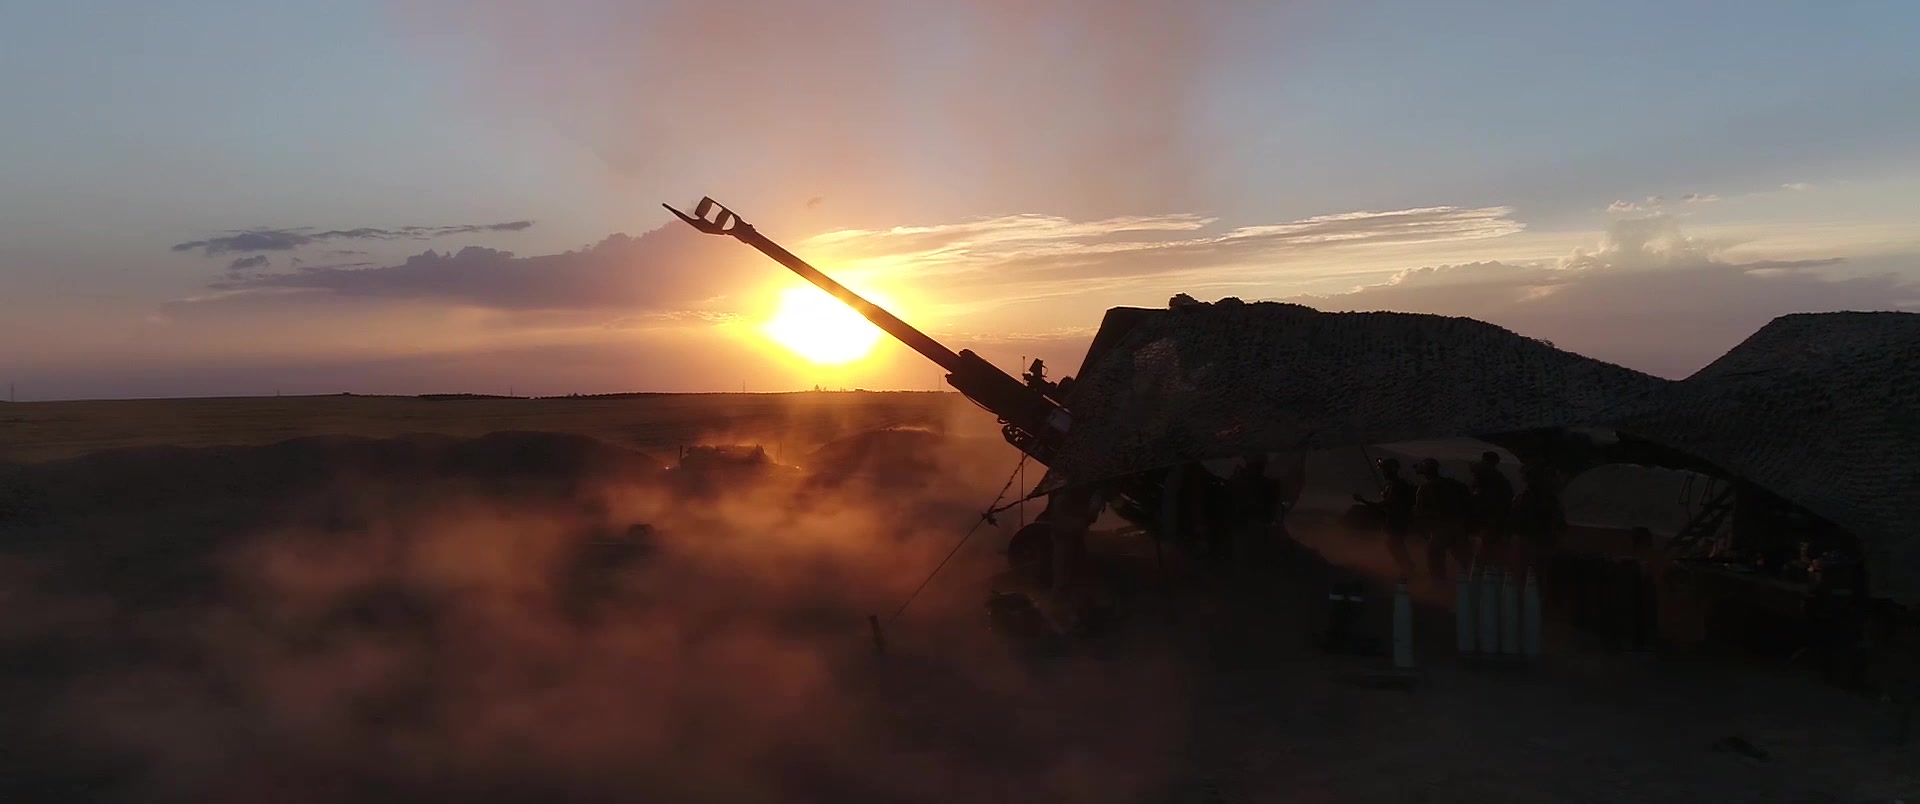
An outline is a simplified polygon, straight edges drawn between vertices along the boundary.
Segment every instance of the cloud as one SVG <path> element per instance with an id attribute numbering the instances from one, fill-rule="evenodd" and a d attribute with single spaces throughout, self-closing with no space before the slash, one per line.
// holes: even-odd
<path id="1" fill-rule="evenodd" d="M 1650 268 L 1681 267 L 1712 262 L 1717 248 L 1712 244 L 1687 236 L 1673 219 L 1665 214 L 1613 221 L 1595 251 L 1578 249 L 1560 265 L 1566 269 L 1593 269 L 1642 270 Z"/>
<path id="2" fill-rule="evenodd" d="M 282 250 L 291 250 L 313 242 L 314 237 L 291 230 L 254 230 L 202 240 L 184 242 L 174 245 L 171 250 L 179 252 L 203 249 L 207 257 L 229 252 L 248 252 Z"/>
<path id="3" fill-rule="evenodd" d="M 411 299 L 505 310 L 599 310 L 644 311 L 687 310 L 768 278 L 771 268 L 749 262 L 751 255 L 732 242 L 700 236 L 676 224 L 635 237 L 617 233 L 586 249 L 524 258 L 510 252 L 474 246 L 448 252 L 426 251 L 395 265 L 373 266 L 363 263 L 327 266 L 303 265 L 297 271 L 227 279 L 211 286 L 224 292 L 307 291 L 349 298 Z"/>
<path id="4" fill-rule="evenodd" d="M 227 269 L 231 272 L 241 272 L 251 269 L 268 267 L 270 262 L 268 257 L 264 255 L 256 255 L 254 256 L 237 258 L 230 263 Z M 296 257 L 292 263 L 297 266 L 300 262 Z"/>
<path id="5" fill-rule="evenodd" d="M 1351 212 L 1215 230 L 1216 218 L 1187 213 L 1083 220 L 1040 214 L 1011 215 L 942 224 L 828 232 L 789 245 L 836 275 L 878 282 L 897 275 L 924 299 L 937 299 L 945 315 L 916 317 L 944 340 L 1032 356 L 1049 342 L 1078 342 L 1088 334 L 1079 329 L 1052 329 L 1061 298 L 1100 304 L 1097 293 L 1111 291 L 1165 298 L 1169 288 L 1255 298 L 1271 294 L 1289 264 L 1321 281 L 1353 263 L 1397 259 L 1402 251 L 1359 251 L 1443 243 L 1455 252 L 1524 231 L 1508 207 L 1440 207 Z M 1477 317 L 1644 370 L 1676 377 L 1696 369 L 1776 315 L 1803 311 L 1901 308 L 1920 299 L 1910 282 L 1920 261 L 1876 263 L 1836 258 L 1788 261 L 1730 260 L 1727 244 L 1691 235 L 1669 214 L 1614 219 L 1596 243 L 1558 258 L 1483 260 L 1411 268 L 1347 293 L 1288 299 L 1327 309 L 1395 309 Z M 781 275 L 757 255 L 724 238 L 703 237 L 673 225 L 635 237 L 617 234 L 583 250 L 529 257 L 481 247 L 425 252 L 394 265 L 301 265 L 284 272 L 228 277 L 203 305 L 312 305 L 317 299 L 415 301 L 494 310 L 499 327 L 635 330 L 734 322 L 745 312 L 738 294 Z"/>
<path id="6" fill-rule="evenodd" d="M 180 243 L 171 247 L 171 251 L 182 252 L 201 250 L 208 256 L 230 253 L 293 250 L 319 241 L 341 239 L 386 240 L 420 240 L 451 235 L 493 232 L 514 232 L 526 230 L 535 224 L 531 219 L 492 224 L 471 224 L 448 226 L 411 226 L 389 229 L 365 227 L 343 230 L 312 231 L 312 227 L 245 230 L 220 236 Z M 356 253 L 349 250 L 337 250 L 337 254 Z"/>
<path id="7" fill-rule="evenodd" d="M 509 222 L 474 226 L 442 227 L 433 234 L 455 234 L 473 232 L 514 232 L 526 230 L 534 225 L 534 220 L 521 220 Z"/>
<path id="8" fill-rule="evenodd" d="M 989 282 L 998 292 L 1025 284 L 1067 292 L 1083 292 L 1100 284 L 1122 285 L 1148 277 L 1197 272 L 1228 267 L 1266 266 L 1293 257 L 1361 247 L 1494 239 L 1524 231 L 1507 206 L 1472 208 L 1440 206 L 1400 210 L 1347 212 L 1272 224 L 1241 226 L 1216 234 L 1200 234 L 1217 219 L 1189 214 L 1114 218 L 1083 223 L 1046 215 L 1014 215 L 939 226 L 834 232 L 811 239 L 805 244 L 853 266 L 910 272 L 918 281 L 953 286 Z"/>
<path id="9" fill-rule="evenodd" d="M 1608 205 L 1608 211 L 1615 213 L 1641 213 L 1658 211 L 1667 206 L 1668 201 L 1664 196 L 1652 195 L 1640 201 L 1617 200 Z M 1684 204 L 1711 203 L 1722 199 L 1718 194 L 1697 193 L 1687 193 L 1678 197 L 1678 202 Z"/>
<path id="10" fill-rule="evenodd" d="M 803 188 L 782 201 L 797 209 L 809 196 L 858 197 L 865 203 L 889 204 L 988 187 L 1005 196 L 1096 207 L 1089 216 L 1124 210 L 1178 208 L 1198 200 L 1216 153 L 1201 124 L 1211 85 L 1243 55 L 1287 47 L 1245 23 L 1249 16 L 1287 10 L 1247 0 L 1215 0 L 1199 8 L 1184 0 L 970 0 L 954 3 L 903 3 L 874 0 L 757 4 L 751 25 L 740 25 L 736 6 L 693 0 L 664 0 L 640 4 L 518 0 L 400 0 L 399 18 L 419 39 L 421 52 L 463 67 L 470 94 L 516 119 L 536 114 L 602 160 L 613 177 L 644 186 L 684 186 L 700 181 L 688 154 L 751 154 L 766 186 Z M 929 187 L 924 169 L 931 163 L 978 167 Z M 901 30 L 936 32 L 939 47 L 902 47 Z M 781 87 L 740 102 L 743 87 Z M 1310 37 L 1293 24 L 1288 39 Z"/>
<path id="11" fill-rule="evenodd" d="M 1780 185 L 1782 189 L 1790 191 L 1804 191 L 1812 189 L 1813 185 L 1803 182 L 1793 182 Z"/>
<path id="12" fill-rule="evenodd" d="M 641 329 L 688 324 L 724 324 L 738 322 L 744 320 L 744 316 L 734 312 L 699 310 L 674 310 L 643 314 L 624 316 L 607 321 L 600 325 L 602 329 L 617 330 Z"/>
<path id="13" fill-rule="evenodd" d="M 1685 376 L 1720 355 L 1776 316 L 1796 312 L 1909 309 L 1920 306 L 1920 256 L 1904 257 L 1865 275 L 1838 276 L 1840 269 L 1874 269 L 1838 258 L 1790 261 L 1729 262 L 1715 245 L 1687 236 L 1670 217 L 1656 216 L 1616 221 L 1597 248 L 1545 263 L 1480 262 L 1409 269 L 1386 281 L 1340 294 L 1288 298 L 1323 310 L 1396 310 L 1467 316 L 1490 321 L 1579 352 L 1669 377 Z"/>
<path id="14" fill-rule="evenodd" d="M 1113 286 L 1173 272 L 1248 264 L 1340 248 L 1494 238 L 1523 230 L 1508 208 L 1433 207 L 1407 210 L 1351 212 L 1203 233 L 1216 219 L 1190 214 L 1118 217 L 1084 222 L 1040 214 L 1009 215 L 947 224 L 829 232 L 796 243 L 799 252 L 843 278 L 869 272 L 912 274 L 917 288 L 985 292 L 1002 300 L 1048 294 L 1063 285 L 1082 291 L 1099 284 Z M 755 255 L 726 240 L 698 236 L 675 224 L 634 238 L 618 233 L 584 250 L 530 257 L 475 246 L 452 252 L 427 251 L 388 267 L 302 265 L 292 272 L 228 279 L 213 286 L 223 291 L 306 290 L 348 297 L 413 298 L 508 310 L 557 310 L 690 311 L 697 316 L 735 312 L 710 308 L 716 299 L 765 282 L 774 270 Z"/>
<path id="15" fill-rule="evenodd" d="M 805 246 L 827 248 L 837 259 L 885 258 L 891 261 L 911 260 L 922 264 L 950 260 L 964 261 L 986 251 L 1001 256 L 1083 246 L 1088 241 L 1131 233 L 1193 231 L 1212 223 L 1216 219 L 1190 214 L 1121 217 L 1078 223 L 1055 215 L 1019 214 L 977 219 L 958 223 L 873 230 L 843 230 L 817 235 L 805 241 Z"/>

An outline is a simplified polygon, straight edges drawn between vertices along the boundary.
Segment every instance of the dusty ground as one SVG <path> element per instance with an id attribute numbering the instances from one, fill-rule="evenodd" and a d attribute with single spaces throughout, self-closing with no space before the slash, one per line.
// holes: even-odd
<path id="1" fill-rule="evenodd" d="M 1431 802 L 1508 801 L 1577 802 L 1664 801 L 1839 802 L 1914 800 L 1920 796 L 1920 740 L 1901 747 L 1891 738 L 1895 714 L 1877 702 L 1819 684 L 1800 671 L 1737 660 L 1627 654 L 1608 651 L 1562 622 L 1549 622 L 1544 659 L 1522 669 L 1484 667 L 1454 654 L 1450 591 L 1415 586 L 1423 605 L 1416 618 L 1420 686 L 1411 690 L 1370 688 L 1353 680 L 1386 665 L 1385 658 L 1328 657 L 1310 643 L 1325 603 L 1318 570 L 1308 562 L 1247 598 L 1254 605 L 1234 609 L 1227 599 L 1198 591 L 1175 595 L 1172 618 L 1145 617 L 1140 640 L 1164 640 L 1195 660 L 1189 731 L 1163 800 L 1240 802 L 1387 801 Z M 1385 645 L 1389 629 L 1385 555 L 1337 547 L 1344 565 L 1373 574 L 1368 627 Z M 1713 747 L 1727 737 L 1738 737 L 1768 753 L 1764 762 Z"/>
<path id="2" fill-rule="evenodd" d="M 648 463 L 575 440 L 520 436 L 473 441 L 319 442 L 203 453 L 186 473 L 181 452 L 50 463 L 15 479 L 95 480 L 82 495 L 28 483 L 23 517 L 0 524 L 0 703 L 0 800 L 930 801 L 1217 802 L 1677 801 L 1838 802 L 1920 800 L 1920 745 L 1894 746 L 1887 709 L 1784 668 L 1722 659 L 1608 654 L 1557 622 L 1549 629 L 1547 659 L 1527 670 L 1484 669 L 1454 659 L 1447 589 L 1418 588 L 1420 687 L 1376 690 L 1353 682 L 1385 659 L 1325 656 L 1317 648 L 1330 566 L 1313 555 L 1293 555 L 1255 583 L 1237 587 L 1175 557 L 1163 577 L 1146 542 L 1123 540 L 1101 549 L 1127 617 L 1107 635 L 1087 641 L 1014 642 L 988 632 L 983 604 L 1007 529 L 983 531 L 887 633 L 886 655 L 873 655 L 865 616 L 887 616 L 936 563 L 1005 476 L 951 476 L 959 464 L 879 462 L 884 471 L 806 495 L 750 487 L 731 503 L 660 498 Z M 1387 639 L 1386 555 L 1373 543 L 1318 530 L 1301 535 L 1338 565 L 1375 577 L 1366 629 Z M 634 565 L 578 548 L 580 532 L 644 519 L 672 534 L 650 559 Z M 1731 735 L 1767 751 L 1765 762 L 1713 747 Z"/>

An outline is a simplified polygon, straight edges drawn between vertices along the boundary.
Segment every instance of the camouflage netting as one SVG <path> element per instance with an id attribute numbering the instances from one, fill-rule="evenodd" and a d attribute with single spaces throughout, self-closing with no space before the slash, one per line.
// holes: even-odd
<path id="1" fill-rule="evenodd" d="M 1188 461 L 1258 452 L 1395 442 L 1447 435 L 1495 434 L 1598 419 L 1607 411 L 1660 392 L 1670 382 L 1569 352 L 1477 320 L 1405 313 L 1323 313 L 1296 304 L 1256 303 L 1177 308 L 1142 321 L 1127 339 L 1083 369 L 1072 391 L 1074 426 L 1057 469 L 1072 478 L 1104 478 Z"/>
<path id="2" fill-rule="evenodd" d="M 1776 319 L 1729 353 L 1656 399 L 1633 406 L 1604 422 L 1622 431 L 1688 453 L 1791 501 L 1855 534 L 1862 542 L 1873 592 L 1910 604 L 1920 604 L 1920 540 L 1914 534 L 1920 512 L 1920 315 L 1905 313 L 1797 314 Z"/>
<path id="3" fill-rule="evenodd" d="M 1899 313 L 1798 315 L 1777 320 L 1719 361 L 1683 382 L 1669 381 L 1582 356 L 1473 319 L 1399 313 L 1324 313 L 1299 305 L 1231 302 L 1178 307 L 1144 318 L 1124 339 L 1083 369 L 1071 394 L 1075 428 L 1041 489 L 1056 487 L 1066 479 L 1097 480 L 1191 461 L 1248 454 L 1458 436 L 1486 436 L 1553 427 L 1612 427 L 1688 453 L 1787 498 L 1853 532 L 1867 545 L 1876 593 L 1920 604 L 1920 541 L 1908 533 L 1920 506 L 1913 463 L 1920 455 L 1920 315 Z"/>

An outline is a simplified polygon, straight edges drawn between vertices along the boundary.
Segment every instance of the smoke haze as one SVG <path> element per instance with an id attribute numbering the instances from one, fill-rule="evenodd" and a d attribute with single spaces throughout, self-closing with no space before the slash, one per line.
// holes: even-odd
<path id="1" fill-rule="evenodd" d="M 980 624 L 979 580 L 996 566 L 1006 531 L 987 528 L 891 631 L 888 657 L 873 657 L 864 618 L 893 612 L 1005 479 L 1004 444 L 978 458 L 935 452 L 912 473 L 876 449 L 840 456 L 835 490 L 779 473 L 718 484 L 711 496 L 666 481 L 651 459 L 563 435 L 511 434 L 473 441 L 316 439 L 232 450 L 156 450 L 47 464 L 0 477 L 11 549 L 2 570 L 13 595 L 0 620 L 13 662 L 1 675 L 9 744 L 34 746 L 6 779 L 16 801 L 84 790 L 90 800 L 196 801 L 565 800 L 767 801 L 806 800 L 1116 800 L 1148 785 L 1166 748 L 1178 685 L 1165 658 L 1092 672 L 1067 659 L 1039 678 Z M 637 548 L 608 542 L 638 521 L 654 524 L 661 535 Z M 1101 718 L 1127 703 L 1127 729 Z"/>
<path id="2" fill-rule="evenodd" d="M 1005 199 L 1114 213 L 1171 210 L 1193 199 L 1208 144 L 1197 135 L 1205 84 L 1249 43 L 1237 39 L 1235 20 L 1268 8 L 1236 0 L 1199 6 L 1167 0 L 1050 0 L 1046 2 L 689 2 L 678 0 L 640 3 L 401 0 L 395 4 L 404 28 L 466 70 L 467 90 L 482 102 L 538 111 L 636 188 L 744 197 L 798 211 L 820 199 L 857 198 L 874 205 L 912 203 L 917 210 L 986 190 L 974 200 Z M 680 168 L 695 153 L 723 153 L 734 167 L 730 175 L 689 175 Z M 993 164 L 984 174 L 954 176 L 955 164 Z"/>

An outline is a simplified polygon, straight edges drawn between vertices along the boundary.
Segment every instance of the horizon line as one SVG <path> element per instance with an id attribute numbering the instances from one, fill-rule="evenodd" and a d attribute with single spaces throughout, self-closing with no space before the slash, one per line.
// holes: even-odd
<path id="1" fill-rule="evenodd" d="M 201 396 L 161 396 L 79 397 L 25 400 L 0 399 L 0 404 L 26 405 L 67 403 L 238 400 L 335 398 L 410 399 L 426 401 L 497 400 L 521 400 L 528 401 L 578 399 L 595 399 L 664 396 L 718 396 L 864 393 L 871 394 L 958 394 L 954 389 L 822 388 L 806 388 L 774 391 L 630 391 L 529 395 L 476 393 L 472 392 L 381 393 L 343 392 L 287 394 L 217 394 Z"/>

